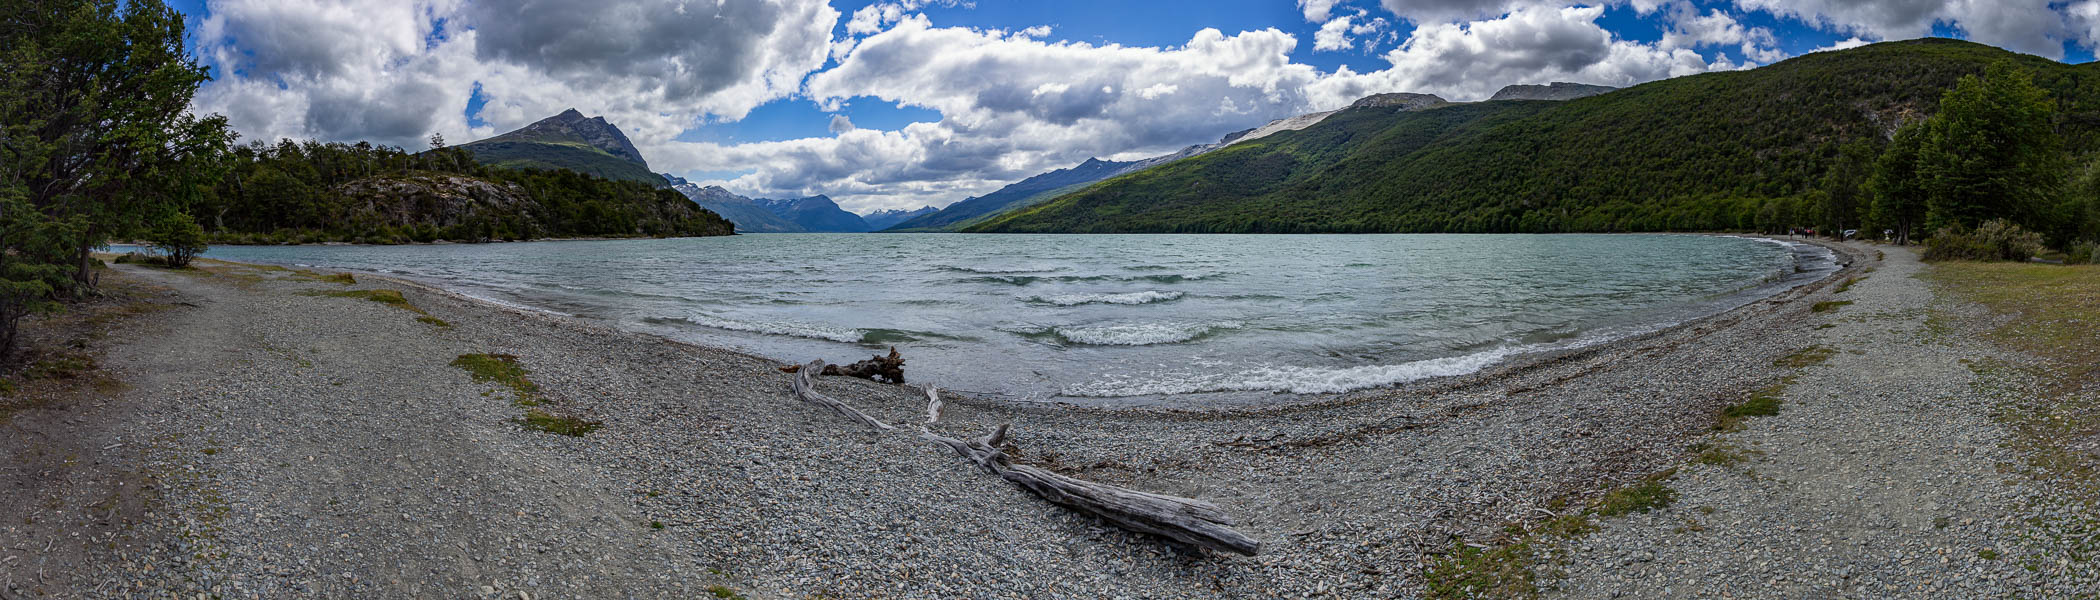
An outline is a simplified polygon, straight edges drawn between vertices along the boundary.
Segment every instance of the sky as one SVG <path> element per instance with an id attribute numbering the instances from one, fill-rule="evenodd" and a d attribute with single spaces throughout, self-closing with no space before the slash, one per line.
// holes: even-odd
<path id="1" fill-rule="evenodd" d="M 188 16 L 190 45 L 216 76 L 195 96 L 193 111 L 224 114 L 245 140 L 371 141 L 420 151 L 434 132 L 455 143 L 494 136 L 571 108 L 606 118 L 626 132 L 654 169 L 757 198 L 825 194 L 853 212 L 942 206 L 1093 157 L 1127 160 L 1162 154 L 1284 117 L 1335 109 L 1374 92 L 1431 93 L 1452 101 L 1480 101 L 1506 85 L 1563 81 L 1621 87 L 1695 73 L 1754 68 L 1815 51 L 1927 36 L 1955 37 L 2068 62 L 2090 62 L 2100 41 L 2100 0 L 763 0 L 170 0 Z"/>

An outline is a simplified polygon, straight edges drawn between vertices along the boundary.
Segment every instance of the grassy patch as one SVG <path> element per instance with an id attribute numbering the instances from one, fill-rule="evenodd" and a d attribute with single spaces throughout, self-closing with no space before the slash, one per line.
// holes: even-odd
<path id="1" fill-rule="evenodd" d="M 1746 461 L 1749 457 L 1747 453 L 1742 451 L 1730 444 L 1701 442 L 1693 445 L 1690 450 L 1694 453 L 1692 463 L 1726 467 L 1731 467 Z"/>
<path id="2" fill-rule="evenodd" d="M 1868 278 L 1863 275 L 1849 278 L 1835 289 L 1833 293 L 1845 293 L 1849 291 L 1853 285 Z"/>
<path id="3" fill-rule="evenodd" d="M 602 426 L 601 422 L 582 419 L 574 416 L 554 414 L 534 408 L 529 410 L 517 421 L 527 429 L 566 436 L 581 437 L 598 429 Z"/>
<path id="4" fill-rule="evenodd" d="M 1998 552 L 1993 549 L 1986 548 L 1978 550 L 1977 554 L 1979 558 L 1986 560 L 1996 560 L 2000 556 Z"/>
<path id="5" fill-rule="evenodd" d="M 2100 265 L 2065 266 L 2025 263 L 1942 262 L 1934 264 L 1926 276 L 1942 290 L 2010 317 L 1987 334 L 1987 339 L 2037 359 L 2017 363 L 1982 361 L 1969 365 L 1979 376 L 1979 386 L 2004 401 L 1995 416 L 2013 431 L 2012 447 L 2022 455 L 2029 474 L 2071 491 L 2070 496 L 2083 499 L 2100 498 L 2100 457 L 2081 449 L 2100 436 L 2100 352 L 2094 351 L 2094 340 L 2100 339 Z"/>
<path id="6" fill-rule="evenodd" d="M 347 285 L 353 285 L 357 283 L 355 277 L 348 273 L 336 273 L 336 274 L 314 277 L 317 281 Z"/>
<path id="7" fill-rule="evenodd" d="M 1537 554 L 1530 541 L 1523 541 L 1480 549 L 1455 541 L 1452 551 L 1433 559 L 1424 573 L 1426 597 L 1433 599 L 1498 598 L 1531 597 L 1537 594 L 1533 565 Z"/>
<path id="8" fill-rule="evenodd" d="M 538 385 L 527 378 L 529 371 L 518 365 L 516 356 L 505 354 L 462 354 L 449 364 L 468 372 L 475 382 L 492 382 L 512 390 L 515 394 L 515 402 L 520 406 L 530 407 L 541 404 Z"/>
<path id="9" fill-rule="evenodd" d="M 1803 368 L 1822 363 L 1836 353 L 1836 349 L 1831 347 L 1818 344 L 1801 349 L 1775 360 L 1774 366 L 1789 368 Z"/>
<path id="10" fill-rule="evenodd" d="M 1674 474 L 1673 470 L 1645 478 L 1642 482 L 1611 491 L 1598 501 L 1593 510 L 1600 517 L 1611 517 L 1636 512 L 1644 513 L 1667 506 L 1676 499 L 1676 491 L 1668 487 L 1664 481 Z"/>
<path id="11" fill-rule="evenodd" d="M 1811 307 L 1812 311 L 1820 313 L 1833 311 L 1841 307 L 1853 304 L 1853 301 L 1824 301 L 1814 303 Z"/>
<path id="12" fill-rule="evenodd" d="M 450 328 L 452 324 L 434 316 L 424 315 L 416 318 L 417 321 L 432 325 L 441 328 Z"/>
<path id="13" fill-rule="evenodd" d="M 732 589 L 721 585 L 712 585 L 707 588 L 707 592 L 712 596 L 718 599 L 727 600 L 744 600 L 744 596 Z"/>
<path id="14" fill-rule="evenodd" d="M 1753 392 L 1750 397 L 1742 402 L 1724 407 L 1716 419 L 1714 430 L 1724 432 L 1740 430 L 1744 420 L 1750 417 L 1778 415 L 1782 402 L 1781 398 L 1788 383 L 1783 382 Z"/>

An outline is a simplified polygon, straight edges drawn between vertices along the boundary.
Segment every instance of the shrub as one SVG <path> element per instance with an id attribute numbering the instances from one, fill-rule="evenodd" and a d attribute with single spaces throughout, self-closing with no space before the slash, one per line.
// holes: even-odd
<path id="1" fill-rule="evenodd" d="M 164 261 L 167 266 L 174 268 L 187 267 L 194 258 L 208 248 L 203 230 L 187 213 L 173 213 L 162 221 L 153 232 L 152 247 L 164 255 Z"/>
<path id="2" fill-rule="evenodd" d="M 2070 245 L 2066 257 L 2065 264 L 2100 264 L 2100 243 L 2092 242 L 2079 242 Z"/>
<path id="3" fill-rule="evenodd" d="M 1977 260 L 1981 261 L 2002 260 L 2025 262 L 2043 251 L 2042 237 L 2039 233 L 2025 230 L 2002 219 L 1997 219 L 1986 222 L 1972 232 L 1958 226 L 1943 228 L 1926 241 L 1925 260 Z"/>

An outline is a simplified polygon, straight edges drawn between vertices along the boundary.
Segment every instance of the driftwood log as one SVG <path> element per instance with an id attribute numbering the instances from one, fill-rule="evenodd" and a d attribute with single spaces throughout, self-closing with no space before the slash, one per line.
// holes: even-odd
<path id="1" fill-rule="evenodd" d="M 1052 502 L 1105 520 L 1127 529 L 1164 537 L 1187 545 L 1251 556 L 1259 552 L 1260 542 L 1230 528 L 1236 523 L 1217 506 L 1199 500 L 1149 493 L 1075 479 L 1032 466 L 1010 463 L 999 447 L 1004 444 L 1008 426 L 1003 423 L 983 437 L 971 440 L 960 440 L 921 430 L 921 437 L 947 447 L 984 470 Z"/>
<path id="2" fill-rule="evenodd" d="M 792 382 L 793 393 L 803 401 L 828 407 L 838 413 L 873 427 L 884 430 L 893 430 L 892 426 L 834 399 L 824 395 L 814 390 L 813 380 L 815 375 L 826 370 L 826 364 L 821 360 L 816 360 L 797 370 Z"/>
<path id="3" fill-rule="evenodd" d="M 905 361 L 893 346 L 887 356 L 879 355 L 848 365 L 825 365 L 820 368 L 820 374 L 826 376 L 849 376 L 896 384 L 904 384 L 903 366 Z M 790 365 L 779 368 L 782 372 L 800 374 L 806 367 L 802 365 Z"/>
<path id="4" fill-rule="evenodd" d="M 1080 480 L 1032 466 L 1012 463 L 1000 447 L 1005 445 L 1009 426 L 1003 423 L 981 438 L 962 440 L 935 434 L 926 427 L 940 421 L 944 406 L 936 388 L 927 385 L 926 424 L 921 426 L 919 437 L 944 446 L 984 470 L 1052 502 L 1105 520 L 1130 530 L 1156 535 L 1190 546 L 1251 556 L 1258 554 L 1261 543 L 1230 528 L 1236 522 L 1214 504 L 1198 500 L 1151 493 Z M 820 359 L 798 369 L 792 385 L 796 396 L 806 402 L 822 405 L 854 420 L 882 430 L 894 429 L 890 425 L 814 390 L 814 376 L 828 370 Z"/>

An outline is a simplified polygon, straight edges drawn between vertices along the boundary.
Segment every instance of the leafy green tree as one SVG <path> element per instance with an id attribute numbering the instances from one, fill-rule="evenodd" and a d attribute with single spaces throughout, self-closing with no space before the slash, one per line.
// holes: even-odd
<path id="1" fill-rule="evenodd" d="M 2034 84 L 2031 73 L 2002 60 L 1987 67 L 1984 76 L 1965 76 L 1942 96 L 1939 112 L 1927 120 L 1916 167 L 1926 189 L 1927 223 L 1934 230 L 1954 224 L 1972 228 L 1992 218 L 2009 218 L 2015 223 L 2037 225 L 2043 209 L 2055 198 L 2064 178 L 2064 142 L 2055 129 L 2055 104 L 2045 90 Z"/>
<path id="2" fill-rule="evenodd" d="M 1834 160 L 1817 186 L 1825 195 L 1819 211 L 1818 227 L 1834 235 L 1841 235 L 1842 230 L 1860 228 L 1870 202 L 1867 184 L 1874 172 L 1876 149 L 1872 142 L 1863 138 L 1840 145 Z"/>
<path id="3" fill-rule="evenodd" d="M 188 213 L 171 212 L 156 226 L 151 240 L 154 248 L 164 255 L 167 267 L 180 268 L 188 266 L 195 257 L 207 249 L 205 234 L 201 228 Z"/>
<path id="4" fill-rule="evenodd" d="M 1918 172 L 1918 159 L 1921 142 L 1924 136 L 1924 127 L 1918 123 L 1911 123 L 1898 129 L 1889 145 L 1876 161 L 1874 171 L 1867 185 L 1871 198 L 1870 219 L 1874 227 L 1894 230 L 1897 243 L 1908 245 L 1916 228 L 1924 222 L 1926 214 L 1926 193 Z"/>
<path id="5" fill-rule="evenodd" d="M 26 201 L 26 194 L 17 183 L 0 186 L 0 363 L 10 358 L 16 341 L 20 320 L 27 315 L 57 307 L 51 299 L 55 290 L 71 282 L 71 271 L 59 260 L 70 251 L 71 242 L 79 233 L 73 223 L 51 219 L 38 211 Z"/>
<path id="6" fill-rule="evenodd" d="M 89 252 L 112 238 L 135 236 L 146 228 L 149 216 L 193 198 L 196 188 L 216 179 L 217 162 L 232 139 L 223 116 L 200 117 L 189 113 L 190 100 L 209 72 L 185 49 L 183 17 L 159 0 L 55 0 L 0 3 L 0 38 L 7 42 L 0 54 L 0 65 L 8 74 L 4 112 L 5 177 L 18 183 L 27 203 L 50 218 L 81 223 L 67 261 L 75 270 L 70 288 L 77 293 L 91 287 Z"/>

